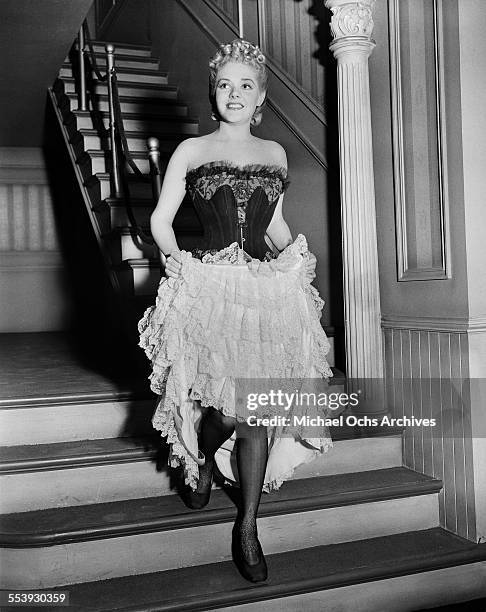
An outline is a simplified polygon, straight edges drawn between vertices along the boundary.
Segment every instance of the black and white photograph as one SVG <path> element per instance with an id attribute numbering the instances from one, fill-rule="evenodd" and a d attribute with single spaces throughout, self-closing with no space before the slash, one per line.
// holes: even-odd
<path id="1" fill-rule="evenodd" d="M 0 608 L 95 612 L 486 612 L 486 0 L 0 0 Z"/>

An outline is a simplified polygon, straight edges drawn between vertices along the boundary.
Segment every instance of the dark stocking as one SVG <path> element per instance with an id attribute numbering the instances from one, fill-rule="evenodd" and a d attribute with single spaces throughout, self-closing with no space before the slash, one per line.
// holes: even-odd
<path id="1" fill-rule="evenodd" d="M 261 496 L 268 456 L 267 427 L 256 427 L 238 423 L 237 430 L 237 463 L 242 499 L 242 507 L 235 525 L 236 535 L 240 539 L 242 553 L 247 563 L 252 566 L 259 561 L 260 557 L 257 535 L 256 518 Z"/>
<path id="2" fill-rule="evenodd" d="M 226 417 L 212 407 L 210 407 L 202 419 L 199 437 L 199 448 L 206 458 L 205 464 L 199 468 L 199 477 L 198 486 L 196 490 L 197 493 L 204 493 L 211 485 L 212 476 L 214 461 L 214 456 L 219 447 L 232 435 L 235 425 L 235 420 L 229 417 Z"/>

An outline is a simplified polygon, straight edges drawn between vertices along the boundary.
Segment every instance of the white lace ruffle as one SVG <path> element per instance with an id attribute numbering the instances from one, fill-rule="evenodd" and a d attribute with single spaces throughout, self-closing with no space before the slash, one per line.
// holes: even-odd
<path id="1" fill-rule="evenodd" d="M 186 482 L 193 488 L 197 487 L 198 465 L 204 462 L 197 448 L 197 428 L 202 406 L 213 406 L 227 416 L 240 418 L 235 409 L 235 379 L 262 378 L 297 379 L 331 377 L 332 373 L 326 360 L 330 345 L 319 321 L 324 302 L 305 277 L 303 263 L 308 244 L 302 234 L 275 259 L 265 263 L 255 259 L 241 265 L 241 251 L 236 242 L 203 263 L 183 251 L 181 275 L 177 280 L 162 278 L 155 305 L 147 309 L 139 324 L 140 344 L 152 364 L 151 389 L 161 397 L 152 421 L 171 446 L 170 465 L 184 465 Z M 326 450 L 331 443 L 327 429 L 323 428 L 320 437 L 312 444 L 316 453 Z M 283 475 L 273 475 L 271 488 L 277 488 L 295 466 L 286 466 Z M 281 407 L 269 407 L 258 416 L 282 415 Z M 282 432 L 299 439 L 303 431 Z"/>

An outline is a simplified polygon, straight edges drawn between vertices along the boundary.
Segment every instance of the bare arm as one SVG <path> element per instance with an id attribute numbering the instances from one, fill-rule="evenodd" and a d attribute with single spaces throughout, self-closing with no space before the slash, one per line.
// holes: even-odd
<path id="1" fill-rule="evenodd" d="M 292 236 L 289 228 L 283 217 L 282 208 L 284 195 L 282 194 L 277 202 L 272 219 L 266 230 L 266 234 L 278 250 L 281 251 L 292 242 Z"/>
<path id="2" fill-rule="evenodd" d="M 283 217 L 282 209 L 284 195 L 282 194 L 279 199 L 277 204 L 271 221 L 266 231 L 266 235 L 276 247 L 280 252 L 292 242 L 292 236 L 289 228 Z M 315 278 L 316 258 L 312 253 L 309 253 L 304 265 L 305 273 L 310 282 Z M 287 168 L 287 159 L 284 149 L 278 144 L 276 150 L 279 160 L 280 165 Z"/>
<path id="3" fill-rule="evenodd" d="M 150 224 L 153 237 L 163 256 L 167 256 L 173 252 L 179 251 L 172 225 L 175 216 L 181 204 L 185 194 L 185 177 L 188 169 L 187 152 L 187 145 L 184 140 L 177 148 L 173 154 L 168 164 L 163 183 L 160 196 L 156 207 L 151 215 Z M 162 256 L 163 264 L 165 258 Z"/>
<path id="4" fill-rule="evenodd" d="M 292 236 L 289 228 L 283 217 L 283 204 L 284 194 L 281 194 L 275 208 L 274 213 L 266 231 L 266 235 L 277 249 L 281 251 L 292 242 Z M 275 165 L 287 169 L 287 158 L 286 153 L 282 146 L 275 142 L 271 142 L 272 150 L 271 157 Z"/>

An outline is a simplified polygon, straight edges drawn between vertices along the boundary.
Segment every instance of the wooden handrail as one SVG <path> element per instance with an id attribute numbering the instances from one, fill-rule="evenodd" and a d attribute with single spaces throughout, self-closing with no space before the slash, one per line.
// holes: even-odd
<path id="1" fill-rule="evenodd" d="M 140 240 L 148 244 L 154 244 L 153 239 L 144 233 L 143 229 L 139 226 L 133 212 L 129 190 L 128 178 L 125 174 L 127 165 L 141 180 L 152 181 L 152 188 L 153 196 L 157 201 L 161 188 L 161 173 L 159 143 L 157 139 L 149 139 L 149 150 L 150 176 L 144 175 L 138 167 L 129 150 L 123 123 L 123 119 L 118 90 L 115 60 L 115 48 L 113 44 L 109 43 L 105 45 L 106 57 L 106 73 L 104 76 L 99 70 L 87 23 L 85 20 L 78 36 L 78 47 L 81 76 L 80 81 L 79 104 L 78 110 L 87 110 L 86 97 L 86 83 L 85 54 L 89 54 L 90 67 L 95 73 L 99 82 L 107 81 L 108 93 L 109 117 L 109 128 L 105 131 L 109 132 L 112 168 L 111 179 L 113 197 L 123 199 L 125 203 L 130 223 Z"/>

